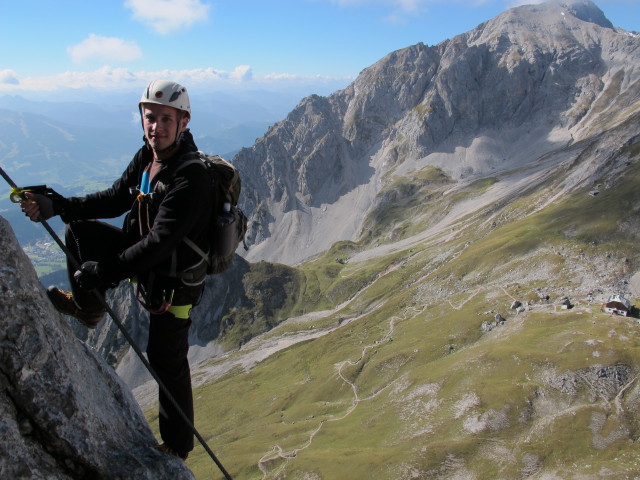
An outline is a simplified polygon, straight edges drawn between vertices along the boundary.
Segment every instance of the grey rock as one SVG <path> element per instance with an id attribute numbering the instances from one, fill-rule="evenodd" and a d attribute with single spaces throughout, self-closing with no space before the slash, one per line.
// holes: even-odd
<path id="1" fill-rule="evenodd" d="M 101 357 L 84 343 L 76 339 L 66 322 L 51 306 L 32 266 L 19 246 L 9 225 L 0 217 L 0 341 L 0 413 L 0 478 L 15 479 L 70 479 L 81 478 L 104 479 L 190 479 L 194 477 L 179 459 L 158 453 L 153 447 L 156 442 L 137 404 L 128 389 Z"/>
<path id="2" fill-rule="evenodd" d="M 502 326 L 506 321 L 506 319 L 499 314 L 495 314 L 493 322 L 486 321 L 482 322 L 481 326 L 481 330 L 483 333 L 487 333 L 493 330 L 498 327 Z"/>
<path id="3" fill-rule="evenodd" d="M 601 399 L 608 401 L 613 400 L 616 396 L 633 378 L 633 372 L 632 368 L 625 364 L 616 364 L 604 366 L 597 365 L 584 369 L 576 371 L 567 371 L 552 377 L 548 379 L 548 384 L 552 387 L 566 394 L 573 396 L 577 395 L 581 390 L 586 390 L 591 402 Z"/>
<path id="4" fill-rule="evenodd" d="M 496 325 L 494 324 L 496 323 L 492 322 L 485 321 L 484 323 L 483 321 L 480 328 L 482 333 L 487 333 L 494 329 Z"/>

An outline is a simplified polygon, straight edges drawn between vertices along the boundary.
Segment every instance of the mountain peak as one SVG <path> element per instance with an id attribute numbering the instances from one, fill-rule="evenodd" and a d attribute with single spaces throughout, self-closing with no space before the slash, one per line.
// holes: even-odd
<path id="1" fill-rule="evenodd" d="M 582 29 L 590 25 L 613 30 L 613 25 L 606 17 L 600 8 L 590 0 L 549 0 L 539 4 L 530 4 L 512 8 L 482 24 L 476 30 L 483 31 L 487 26 L 490 34 L 505 32 L 513 32 L 517 35 L 522 36 L 521 43 L 529 39 L 529 43 L 544 44 L 546 40 L 564 31 Z M 472 36 L 474 31 L 469 32 Z"/>
<path id="2" fill-rule="evenodd" d="M 440 168 L 455 181 L 517 169 L 536 158 L 601 129 L 602 122 L 611 127 L 633 112 L 639 74 L 632 67 L 638 60 L 637 40 L 614 28 L 595 4 L 587 0 L 552 0 L 544 3 L 513 8 L 464 33 L 433 46 L 419 44 L 392 52 L 361 73 L 351 86 L 326 98 L 314 97 L 306 99 L 283 121 L 273 126 L 251 149 L 246 149 L 233 159 L 248 180 L 244 208 L 256 212 L 248 238 L 254 245 L 246 259 L 266 259 L 293 264 L 313 256 L 338 240 L 359 240 L 366 216 L 382 190 L 397 176 L 427 165 Z"/>
<path id="3" fill-rule="evenodd" d="M 563 0 L 551 0 L 547 3 L 557 5 L 565 10 L 570 14 L 578 19 L 586 22 L 593 23 L 605 28 L 613 28 L 613 24 L 608 20 L 600 8 L 590 0 L 571 0 L 567 1 Z"/>

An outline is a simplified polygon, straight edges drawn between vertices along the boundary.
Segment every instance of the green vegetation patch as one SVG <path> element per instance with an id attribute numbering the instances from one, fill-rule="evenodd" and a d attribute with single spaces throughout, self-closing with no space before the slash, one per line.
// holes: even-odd
<path id="1" fill-rule="evenodd" d="M 267 264 L 256 265 L 247 277 L 246 314 L 283 341 L 291 334 L 324 328 L 329 333 L 288 346 L 246 372 L 240 369 L 195 390 L 197 424 L 234 478 L 369 478 L 374 471 L 378 478 L 449 478 L 467 471 L 480 478 L 512 478 L 553 473 L 562 477 L 598 475 L 606 469 L 622 478 L 640 467 L 634 441 L 640 424 L 636 419 L 638 389 L 632 381 L 638 370 L 640 339 L 636 319 L 601 314 L 600 306 L 579 298 L 572 309 L 563 309 L 538 294 L 551 290 L 555 298 L 580 286 L 571 262 L 598 268 L 595 260 L 610 255 L 629 258 L 627 269 L 632 272 L 636 261 L 640 203 L 635 189 L 640 180 L 638 166 L 631 166 L 592 196 L 585 188 L 534 214 L 541 196 L 524 192 L 520 199 L 501 210 L 492 205 L 493 224 L 487 214 L 440 238 L 385 256 L 359 262 L 349 260 L 370 242 L 383 243 L 391 230 L 404 236 L 413 231 L 412 215 L 424 215 L 486 191 L 497 179 L 488 179 L 470 185 L 460 196 L 438 196 L 447 185 L 436 169 L 424 169 L 415 180 L 393 182 L 378 200 L 391 202 L 391 213 L 382 208 L 368 220 L 372 235 L 361 242 L 341 242 L 322 255 L 296 268 Z M 602 367 L 630 368 L 628 390 L 610 399 L 594 371 Z M 187 462 L 198 478 L 211 478 L 212 464 L 199 446 Z M 331 311 L 311 324 L 300 321 L 281 323 L 283 319 L 320 310 Z M 529 311 L 517 313 L 509 307 L 515 298 L 529 302 Z M 494 322 L 497 313 L 506 321 L 489 329 L 482 324 Z"/>
<path id="2" fill-rule="evenodd" d="M 403 238 L 409 233 L 411 224 L 417 218 L 428 216 L 431 221 L 444 213 L 439 202 L 443 191 L 453 182 L 442 170 L 436 167 L 428 166 L 409 177 L 405 176 L 395 179 L 378 194 L 374 206 L 369 213 L 363 224 L 363 241 L 369 242 L 382 239 L 388 241 Z"/>

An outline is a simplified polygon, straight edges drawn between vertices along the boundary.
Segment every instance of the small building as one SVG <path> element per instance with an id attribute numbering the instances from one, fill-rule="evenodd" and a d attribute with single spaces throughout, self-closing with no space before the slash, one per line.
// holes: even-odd
<path id="1" fill-rule="evenodd" d="M 610 296 L 607 302 L 603 307 L 603 311 L 610 314 L 617 315 L 628 316 L 630 312 L 631 308 L 630 301 L 619 294 L 615 294 Z"/>

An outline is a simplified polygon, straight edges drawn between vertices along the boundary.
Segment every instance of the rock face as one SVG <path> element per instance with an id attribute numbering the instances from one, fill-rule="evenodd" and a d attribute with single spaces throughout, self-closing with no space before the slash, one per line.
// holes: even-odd
<path id="1" fill-rule="evenodd" d="M 156 442 L 137 404 L 128 390 L 111 369 L 95 352 L 75 338 L 71 330 L 50 304 L 32 266 L 19 246 L 9 225 L 0 217 L 0 354 L 0 432 L 0 478 L 16 480 L 23 479 L 189 479 L 194 477 L 181 461 L 157 452 L 153 447 Z"/>
<path id="2" fill-rule="evenodd" d="M 244 210 L 251 214 L 249 241 L 254 244 L 246 257 L 295 264 L 327 249 L 338 240 L 359 240 L 365 219 L 383 188 L 397 176 L 408 175 L 429 165 L 440 168 L 456 182 L 515 170 L 614 126 L 637 111 L 640 82 L 640 36 L 614 28 L 594 3 L 583 0 L 528 5 L 511 9 L 472 30 L 434 46 L 419 44 L 395 51 L 363 71 L 349 87 L 328 97 L 311 96 L 303 100 L 285 119 L 271 128 L 253 147 L 242 150 L 233 160 L 243 174 Z"/>

